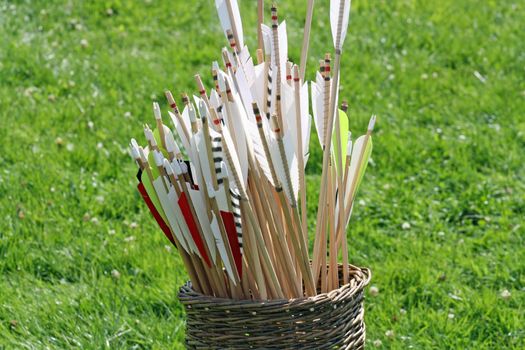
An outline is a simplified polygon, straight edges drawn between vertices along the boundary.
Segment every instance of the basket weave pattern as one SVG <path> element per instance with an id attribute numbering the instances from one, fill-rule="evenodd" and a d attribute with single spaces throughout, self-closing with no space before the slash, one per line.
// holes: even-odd
<path id="1" fill-rule="evenodd" d="M 181 288 L 179 294 L 180 301 L 185 306 L 187 315 L 186 344 L 188 349 L 363 349 L 365 342 L 365 330 L 363 300 L 363 292 L 371 277 L 370 271 L 365 268 L 360 268 L 350 265 L 350 283 L 328 293 L 319 294 L 314 297 L 297 299 L 261 301 L 223 299 L 206 296 L 193 291 L 189 282 Z"/>

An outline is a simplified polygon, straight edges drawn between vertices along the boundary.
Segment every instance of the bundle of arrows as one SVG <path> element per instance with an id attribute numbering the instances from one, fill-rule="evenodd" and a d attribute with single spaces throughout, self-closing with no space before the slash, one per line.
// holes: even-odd
<path id="1" fill-rule="evenodd" d="M 206 295 L 227 298 L 260 300 L 305 297 L 332 290 L 349 282 L 346 229 L 352 212 L 353 204 L 372 150 L 372 132 L 376 118 L 372 115 L 367 132 L 353 143 L 348 127 L 347 104 L 338 105 L 338 95 L 341 53 L 347 30 L 350 10 L 350 0 L 330 0 L 330 16 L 335 58 L 333 63 L 328 53 L 320 62 L 320 68 L 311 84 L 303 83 L 314 0 L 309 1 L 300 67 L 288 60 L 286 22 L 279 22 L 276 5 L 271 7 L 271 27 L 264 24 L 262 0 L 258 6 L 258 49 L 255 64 L 244 42 L 240 13 L 236 0 L 215 0 L 220 22 L 230 46 L 222 49 L 221 62 L 213 62 L 210 68 L 214 86 L 207 90 L 199 75 L 194 75 L 199 96 L 182 94 L 183 109 L 179 108 L 171 92 L 164 92 L 170 109 L 163 119 L 158 103 L 152 103 L 156 129 L 144 126 L 146 144 L 143 148 L 132 138 L 130 145 L 132 156 L 138 166 L 138 189 L 164 234 L 177 247 L 195 290 Z M 305 167 L 308 160 L 311 123 L 310 106 L 323 154 L 322 177 L 319 197 L 312 258 L 309 253 L 305 173 Z M 172 123 L 172 130 L 164 124 L 166 119 Z M 343 266 L 339 270 L 339 256 Z"/>

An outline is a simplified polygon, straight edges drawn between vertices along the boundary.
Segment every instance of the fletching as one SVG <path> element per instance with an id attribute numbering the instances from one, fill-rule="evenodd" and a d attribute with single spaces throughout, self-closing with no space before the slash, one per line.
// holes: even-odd
<path id="1" fill-rule="evenodd" d="M 217 247 L 218 251 L 227 273 L 231 281 L 235 284 L 235 279 L 233 271 L 232 265 L 229 260 L 228 253 L 227 255 L 225 244 L 221 236 L 218 222 L 216 216 L 212 212 L 212 219 L 210 225 L 213 236 L 215 240 L 215 244 Z"/>
<path id="2" fill-rule="evenodd" d="M 345 39 L 347 33 L 351 3 L 351 0 L 330 0 L 330 20 L 333 42 L 335 49 L 341 49 Z"/>
<path id="3" fill-rule="evenodd" d="M 282 81 L 286 81 L 286 63 L 288 60 L 288 47 L 286 27 L 286 22 L 284 21 L 279 24 L 278 29 L 278 34 L 279 56 L 276 56 L 277 52 L 274 46 L 273 32 L 271 28 L 263 24 L 261 27 L 265 44 L 265 51 L 270 52 L 271 56 L 271 67 L 277 67 L 277 63 L 278 61 L 281 68 L 281 77 Z M 266 51 L 268 46 L 270 51 Z"/>
<path id="4" fill-rule="evenodd" d="M 321 146 L 324 144 L 324 140 L 326 127 L 324 117 L 324 86 L 325 84 L 324 79 L 321 74 L 317 71 L 316 77 L 316 81 L 311 83 L 312 107 L 313 114 L 317 132 L 319 142 Z"/>
<path id="5" fill-rule="evenodd" d="M 367 136 L 362 135 L 354 142 L 352 152 L 352 157 L 349 169 L 349 175 L 347 185 L 345 192 L 345 198 L 349 199 L 351 195 L 355 196 L 365 173 L 373 147 L 372 138 L 370 137 L 363 152 L 365 137 Z M 351 187 L 353 182 L 355 182 L 353 193 L 351 193 Z M 361 160 L 359 159 L 362 152 L 364 153 Z"/>
<path id="6" fill-rule="evenodd" d="M 347 115 L 343 110 L 338 110 L 339 114 L 340 136 L 341 144 L 337 145 L 335 134 L 336 130 L 334 127 L 334 137 L 332 137 L 332 144 L 334 151 L 335 155 L 335 159 L 338 159 L 338 153 L 340 153 L 343 160 L 346 158 L 348 138 L 348 134 L 349 124 Z M 337 168 L 338 174 L 344 170 L 338 167 Z"/>
<path id="7" fill-rule="evenodd" d="M 191 235 L 188 230 L 187 232 L 187 227 L 182 228 L 179 219 L 182 218 L 182 214 L 180 214 L 180 208 L 176 213 L 176 209 L 178 206 L 174 205 L 173 198 L 169 199 L 164 187 L 163 180 L 159 177 L 153 181 L 153 185 L 158 196 L 163 211 L 167 217 L 167 220 L 170 226 L 173 233 L 174 233 L 182 247 L 185 251 L 190 252 L 190 247 L 185 238 Z M 179 218 L 179 214 L 181 217 Z"/>

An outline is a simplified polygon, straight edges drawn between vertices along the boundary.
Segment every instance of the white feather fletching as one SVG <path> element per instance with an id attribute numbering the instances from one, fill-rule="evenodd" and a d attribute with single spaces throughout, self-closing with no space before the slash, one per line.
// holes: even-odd
<path id="1" fill-rule="evenodd" d="M 304 165 L 306 166 L 309 150 L 309 144 L 311 128 L 312 120 L 311 116 L 309 114 L 309 108 L 308 103 L 309 105 L 308 90 L 308 84 L 304 83 L 301 88 L 300 92 L 301 116 L 301 121 L 302 131 L 301 129 L 302 137 L 302 144 L 303 148 L 302 150 L 302 154 L 304 158 Z"/>
<path id="2" fill-rule="evenodd" d="M 271 98 L 271 103 L 270 114 L 272 115 L 276 113 L 276 109 L 277 105 L 276 101 L 277 97 L 277 90 L 276 92 L 278 70 L 277 70 L 276 66 L 272 66 L 270 67 L 271 71 L 271 77 L 272 81 L 271 86 L 272 93 Z"/>
<path id="3" fill-rule="evenodd" d="M 208 184 L 212 184 L 212 178 L 210 166 L 208 160 L 208 154 L 203 132 L 201 128 L 194 136 L 195 142 L 197 148 L 197 152 L 199 161 L 199 164 L 204 182 Z"/>
<path id="4" fill-rule="evenodd" d="M 311 83 L 312 109 L 317 132 L 319 143 L 323 145 L 324 136 L 325 132 L 324 117 L 324 79 L 321 74 L 317 71 L 316 81 Z"/>
<path id="5" fill-rule="evenodd" d="M 265 75 L 264 63 L 257 65 L 254 69 L 254 81 L 250 88 L 251 93 L 252 97 L 259 107 L 262 107 L 266 102 L 264 99 L 264 79 L 268 79 Z"/>
<path id="6" fill-rule="evenodd" d="M 187 130 L 190 131 L 191 129 L 190 110 L 191 109 L 187 106 L 185 106 L 182 113 L 181 118 Z M 192 112 L 191 112 L 192 114 L 194 113 Z"/>
<path id="7" fill-rule="evenodd" d="M 301 122 L 302 150 L 297 150 L 298 142 L 297 138 L 299 134 L 297 128 L 296 120 L 297 118 L 296 114 L 295 93 L 293 86 L 289 86 L 286 82 L 282 82 L 281 93 L 281 99 L 282 103 L 281 108 L 283 115 L 283 126 L 286 131 L 290 133 L 292 141 L 294 146 L 295 154 L 298 159 L 301 154 L 304 160 L 306 155 L 308 154 L 311 123 L 311 119 L 308 113 L 308 87 L 305 83 L 300 89 L 300 94 Z"/>
<path id="8" fill-rule="evenodd" d="M 281 80 L 284 81 L 286 80 L 286 66 L 288 59 L 288 46 L 287 37 L 286 22 L 284 21 L 279 24 L 278 29 L 279 60 L 281 73 Z M 271 58 L 271 64 L 276 67 L 277 66 L 276 61 L 277 63 L 276 51 L 274 47 L 273 30 L 269 27 L 263 24 L 261 26 L 263 34 L 263 38 L 265 45 L 265 50 L 267 53 L 267 44 L 270 48 Z"/>
<path id="9" fill-rule="evenodd" d="M 243 46 L 239 54 L 239 58 L 243 66 L 249 62 L 250 61 L 252 61 L 252 66 L 253 64 L 253 62 L 249 51 L 247 46 Z"/>
<path id="10" fill-rule="evenodd" d="M 284 21 L 279 24 L 278 30 L 279 48 L 279 52 L 281 67 L 281 74 L 282 76 L 281 78 L 284 82 L 286 79 L 286 66 L 288 59 L 288 46 L 287 37 L 286 22 Z"/>
<path id="11" fill-rule="evenodd" d="M 294 147 L 295 153 L 297 153 L 296 147 L 297 145 L 297 136 L 298 132 L 296 128 L 295 100 L 295 98 L 293 86 L 288 85 L 285 81 L 281 81 L 281 101 L 282 123 L 282 129 L 291 135 L 292 140 Z"/>
<path id="12" fill-rule="evenodd" d="M 235 87 L 233 83 L 229 80 L 230 85 L 234 101 L 237 104 L 243 103 L 240 107 L 245 113 L 245 115 L 249 115 L 252 120 L 254 118 L 252 109 L 248 108 L 254 100 L 247 79 L 241 68 L 235 74 L 235 78 L 238 85 Z M 244 108 L 246 105 L 246 109 Z"/>
<path id="13" fill-rule="evenodd" d="M 350 10 L 351 4 L 351 0 L 330 0 L 330 21 L 334 47 L 338 49 L 341 49 L 345 39 L 348 27 Z M 341 3 L 344 3 L 343 12 L 340 11 L 340 7 Z M 341 31 L 338 36 L 338 27 Z M 341 23 L 338 22 L 341 21 Z"/>
<path id="14" fill-rule="evenodd" d="M 261 24 L 261 30 L 263 38 L 263 44 L 266 57 L 267 56 L 271 55 L 272 49 L 272 32 L 271 28 L 264 24 Z"/>
<path id="15" fill-rule="evenodd" d="M 352 155 L 349 169 L 348 170 L 348 174 L 347 185 L 345 189 L 345 200 L 349 201 L 351 193 L 351 185 L 354 180 L 359 181 L 360 172 L 363 164 L 367 164 L 369 160 L 370 153 L 367 154 L 366 149 L 361 160 L 361 162 L 359 162 L 360 155 L 363 150 L 365 138 L 365 135 L 361 135 L 353 144 L 352 151 Z M 372 138 L 369 138 L 369 142 L 367 147 L 372 147 Z M 356 191 L 358 183 L 356 181 L 356 187 L 354 191 Z"/>
<path id="16" fill-rule="evenodd" d="M 217 201 L 218 207 L 220 211 L 229 212 L 230 212 L 228 202 L 230 200 L 226 194 L 225 189 L 223 185 L 220 185 L 218 190 L 216 191 L 215 192 L 215 197 Z"/>
<path id="17" fill-rule="evenodd" d="M 223 138 L 225 130 L 233 143 L 229 145 L 230 149 L 234 148 L 239 166 L 240 175 L 243 181 L 243 186 L 247 186 L 248 166 L 247 139 L 245 133 L 244 122 L 248 120 L 244 109 L 239 100 L 234 97 L 234 102 L 226 102 L 229 106 L 229 110 L 232 115 L 225 117 L 227 128 L 223 128 Z M 227 109 L 225 107 L 222 114 L 227 115 Z M 233 134 L 235 134 L 235 141 L 233 141 Z"/>
<path id="18" fill-rule="evenodd" d="M 290 133 L 285 132 L 283 139 L 283 142 L 285 150 L 286 159 L 281 159 L 281 157 L 278 142 L 274 135 L 268 137 L 270 153 L 277 176 L 284 190 L 286 195 L 291 203 L 296 202 L 299 187 L 298 164 L 295 154 L 294 146 L 292 143 L 292 137 Z M 285 166 L 288 167 L 288 171 L 290 172 L 291 188 L 286 177 Z"/>
<path id="19" fill-rule="evenodd" d="M 168 221 L 168 223 L 172 231 L 175 235 L 180 243 L 182 247 L 186 252 L 191 253 L 190 248 L 184 236 L 183 231 L 180 227 L 180 223 L 176 216 L 175 211 L 175 205 L 172 205 L 177 202 L 172 202 L 169 198 L 165 188 L 163 182 L 162 178 L 160 176 L 153 181 L 153 186 Z"/>
<path id="20" fill-rule="evenodd" d="M 229 260 L 224 241 L 223 241 L 217 219 L 212 212 L 212 219 L 210 225 L 211 230 L 213 234 L 215 241 L 215 245 L 216 245 L 225 268 L 228 275 L 232 281 L 235 281 L 231 262 Z"/>
<path id="21" fill-rule="evenodd" d="M 248 140 L 253 146 L 253 150 L 255 158 L 258 163 L 260 168 L 264 175 L 271 184 L 274 185 L 268 160 L 264 151 L 264 148 L 259 133 L 257 125 L 253 122 L 248 120 L 245 124 L 245 127 L 248 132 L 247 134 Z M 263 124 L 265 119 L 263 118 Z"/>
<path id="22" fill-rule="evenodd" d="M 209 102 L 210 102 L 210 106 L 215 109 L 218 109 L 221 104 L 221 100 L 216 90 L 214 89 L 212 89 L 210 93 Z"/>
<path id="23" fill-rule="evenodd" d="M 192 251 L 200 257 L 203 258 L 197 247 L 193 239 L 193 238 L 184 218 L 182 211 L 178 203 L 178 199 L 177 194 L 174 188 L 171 186 L 168 195 L 168 197 L 170 204 L 173 209 L 169 215 L 167 211 L 164 211 L 168 217 L 174 213 L 179 226 L 182 233 L 187 243 Z"/>
<path id="24" fill-rule="evenodd" d="M 251 57 L 247 47 L 245 45 L 241 51 L 239 55 L 240 61 L 241 61 L 242 69 L 246 77 L 249 86 L 250 86 L 254 83 L 255 79 L 254 65 L 252 57 Z"/>
<path id="25" fill-rule="evenodd" d="M 175 125 L 175 129 L 179 138 L 180 139 L 185 150 L 189 153 L 191 151 L 190 144 L 189 140 L 186 138 L 186 134 L 184 132 L 183 126 L 180 122 L 178 118 L 170 111 L 168 111 L 168 114 L 171 119 L 173 124 Z M 190 129 L 185 129 L 189 131 L 190 133 Z"/>
<path id="26" fill-rule="evenodd" d="M 199 107 L 201 103 L 202 101 L 203 103 L 203 99 L 200 96 L 192 95 L 196 106 Z"/>
<path id="27" fill-rule="evenodd" d="M 230 164 L 228 164 L 228 172 L 230 179 L 230 183 L 232 184 L 231 188 L 241 188 L 244 193 L 247 183 L 247 159 L 244 167 L 240 162 L 240 160 L 229 131 L 228 128 L 224 128 L 222 136 L 223 140 L 226 144 L 230 153 L 231 160 L 235 169 L 231 169 Z M 237 173 L 240 179 L 241 184 L 237 184 L 233 176 L 233 170 Z M 246 167 L 246 175 L 242 168 Z"/>

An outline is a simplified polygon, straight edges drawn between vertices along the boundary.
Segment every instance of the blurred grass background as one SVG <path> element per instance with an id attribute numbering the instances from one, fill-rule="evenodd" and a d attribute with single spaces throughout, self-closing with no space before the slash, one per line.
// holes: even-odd
<path id="1" fill-rule="evenodd" d="M 158 100 L 165 111 L 164 89 L 194 92 L 193 73 L 200 72 L 210 87 L 209 67 L 212 60 L 220 59 L 220 48 L 226 45 L 212 1 L 67 1 L 0 1 L 0 239 L 0 349 L 183 349 L 184 313 L 176 298 L 178 287 L 188 278 L 177 255 L 168 245 L 135 189 L 135 166 L 125 150 L 130 137 L 140 138 L 142 122 L 152 123 L 151 101 Z M 340 96 L 350 102 L 350 125 L 355 136 L 364 132 L 370 114 L 378 114 L 374 151 L 349 229 L 348 240 L 352 263 L 372 268 L 374 293 L 367 291 L 366 316 L 369 347 L 400 349 L 523 349 L 525 345 L 525 164 L 525 48 L 523 42 L 524 2 L 507 0 L 371 1 L 354 0 L 342 67 Z M 326 1 L 316 1 L 307 74 L 310 80 L 323 53 L 332 51 Z M 280 16 L 287 21 L 291 60 L 298 63 L 306 5 L 301 0 L 279 1 Z M 308 169 L 309 227 L 314 231 L 321 156 L 317 141 L 312 139 Z M 245 35 L 252 53 L 256 45 L 256 1 L 241 1 Z"/>

